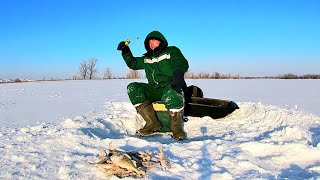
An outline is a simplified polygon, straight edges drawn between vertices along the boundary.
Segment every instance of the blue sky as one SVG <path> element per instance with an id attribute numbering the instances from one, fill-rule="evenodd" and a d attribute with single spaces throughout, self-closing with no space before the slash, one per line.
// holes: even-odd
<path id="1" fill-rule="evenodd" d="M 98 59 L 99 77 L 103 75 L 105 68 L 110 68 L 114 75 L 124 76 L 129 70 L 116 48 L 119 42 L 126 39 L 132 40 L 130 46 L 134 56 L 141 56 L 145 51 L 143 44 L 145 36 L 154 29 L 163 33 L 170 45 L 179 47 L 189 62 L 191 71 L 196 73 L 201 72 L 215 72 L 237 74 L 244 76 L 261 76 L 291 73 L 297 74 L 320 73 L 320 1 L 302 0 L 201 0 L 194 1 L 166 0 L 149 2 L 145 0 L 100 1 L 96 0 L 91 1 L 75 0 L 66 1 L 62 0 L 51 1 L 47 0 L 5 0 L 0 2 L 0 79 L 13 78 L 45 79 L 54 78 L 68 78 L 78 74 L 79 63 L 94 57 Z"/>

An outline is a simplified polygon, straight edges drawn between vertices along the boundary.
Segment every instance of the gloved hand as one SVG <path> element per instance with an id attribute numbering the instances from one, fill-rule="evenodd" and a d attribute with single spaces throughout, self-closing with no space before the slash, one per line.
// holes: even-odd
<path id="1" fill-rule="evenodd" d="M 121 41 L 118 45 L 117 50 L 121 50 L 122 52 L 122 54 L 126 54 L 130 52 L 131 52 L 129 46 L 125 44 L 125 41 Z"/>
<path id="2" fill-rule="evenodd" d="M 185 73 L 181 70 L 176 70 L 173 74 L 171 78 L 171 79 L 170 83 L 172 87 L 176 92 L 181 93 L 181 89 L 182 91 L 185 85 L 184 74 Z"/>

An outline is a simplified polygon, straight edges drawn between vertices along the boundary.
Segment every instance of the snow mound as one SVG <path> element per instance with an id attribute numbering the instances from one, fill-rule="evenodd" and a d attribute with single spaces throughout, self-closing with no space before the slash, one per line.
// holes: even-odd
<path id="1" fill-rule="evenodd" d="M 259 103 L 245 102 L 238 103 L 240 108 L 225 118 L 214 120 L 209 117 L 198 118 L 189 116 L 189 121 L 184 124 L 188 139 L 181 141 L 171 139 L 170 133 L 148 137 L 135 137 L 135 131 L 143 126 L 144 122 L 129 102 L 108 102 L 103 106 L 105 110 L 85 115 L 79 115 L 72 118 L 66 118 L 58 124 L 43 123 L 38 125 L 19 128 L 1 127 L 0 142 L 1 170 L 0 179 L 109 179 L 105 175 L 96 169 L 90 162 L 95 162 L 100 149 L 107 149 L 110 142 L 116 147 L 126 150 L 138 149 L 143 150 L 149 149 L 154 152 L 161 143 L 165 153 L 171 162 L 172 168 L 168 170 L 157 168 L 147 174 L 146 179 L 250 179 L 254 178 L 271 179 L 303 179 L 315 177 L 320 177 L 320 129 L 320 117 L 293 109 L 286 109 Z"/>

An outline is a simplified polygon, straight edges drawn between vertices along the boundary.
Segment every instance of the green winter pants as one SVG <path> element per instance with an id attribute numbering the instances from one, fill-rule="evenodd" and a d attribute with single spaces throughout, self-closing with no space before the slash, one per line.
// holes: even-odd
<path id="1" fill-rule="evenodd" d="M 173 88 L 169 85 L 165 87 L 158 87 L 156 88 L 150 84 L 137 82 L 132 82 L 134 83 L 130 83 L 127 87 L 127 92 L 130 100 L 133 105 L 144 102 L 144 101 L 148 100 L 151 102 L 161 101 L 166 107 L 168 109 L 181 109 L 184 105 L 184 98 L 183 94 L 181 94 L 172 89 Z"/>

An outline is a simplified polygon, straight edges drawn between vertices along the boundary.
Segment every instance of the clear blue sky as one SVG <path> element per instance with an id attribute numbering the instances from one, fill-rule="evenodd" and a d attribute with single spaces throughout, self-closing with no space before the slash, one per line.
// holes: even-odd
<path id="1" fill-rule="evenodd" d="M 146 0 L 124 0 L 120 1 L 96 0 L 53 0 L 2 0 L 0 4 L 0 79 L 13 78 L 27 78 L 31 79 L 54 78 L 67 78 L 77 74 L 80 62 L 94 57 L 98 59 L 99 77 L 104 73 L 105 68 L 109 67 L 115 75 L 125 75 L 129 70 L 116 48 L 120 40 L 131 39 L 130 47 L 135 56 L 141 56 L 145 51 L 143 44 L 145 36 L 153 30 L 158 30 L 164 34 L 170 44 L 179 47 L 189 61 L 191 72 L 215 72 L 237 74 L 244 76 L 256 76 L 275 75 L 287 73 L 303 74 L 308 73 L 320 73 L 320 1 L 304 0 L 199 0 L 195 1 L 169 0 L 156 1 L 150 2 Z"/>

